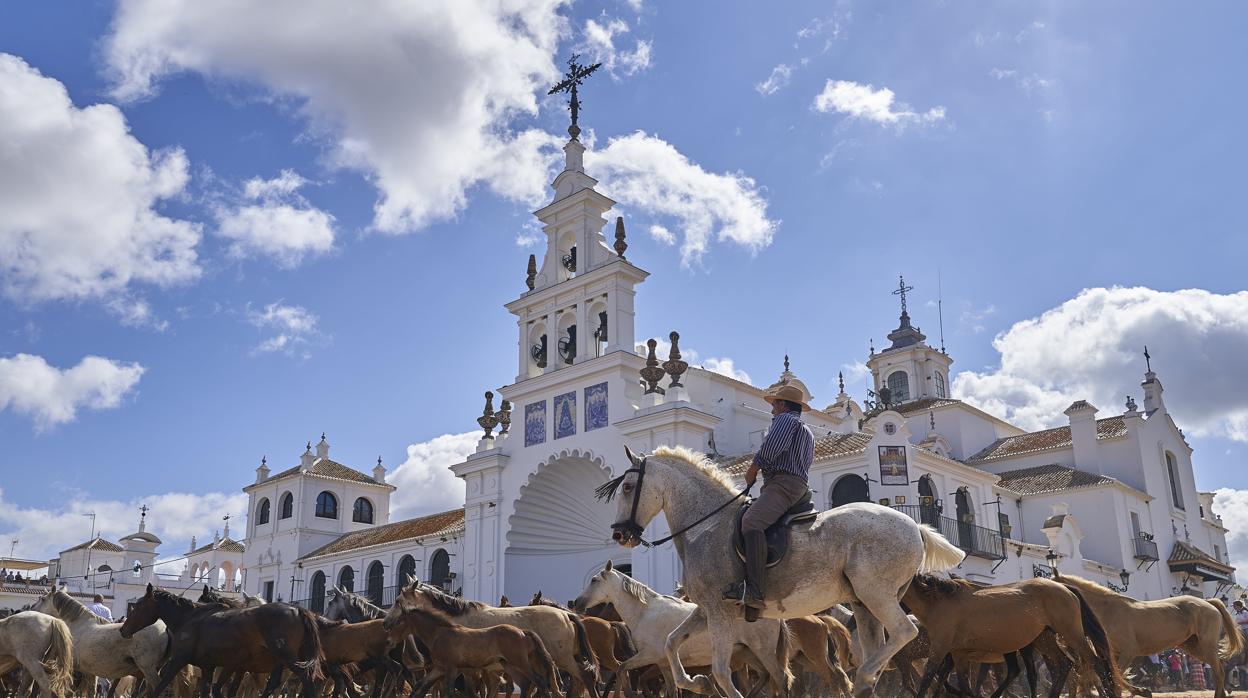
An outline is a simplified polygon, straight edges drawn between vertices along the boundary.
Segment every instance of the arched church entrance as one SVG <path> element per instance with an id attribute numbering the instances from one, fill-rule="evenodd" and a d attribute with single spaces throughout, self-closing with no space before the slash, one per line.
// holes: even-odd
<path id="1" fill-rule="evenodd" d="M 870 501 L 870 497 L 868 484 L 861 476 L 854 474 L 848 474 L 837 480 L 832 489 L 829 505 L 831 509 L 853 502 L 865 502 Z"/>
<path id="2" fill-rule="evenodd" d="M 601 568 L 608 559 L 619 558 L 622 549 L 611 540 L 610 526 L 614 519 L 615 505 L 598 501 L 593 494 L 594 489 L 609 480 L 609 471 L 598 457 L 575 450 L 560 453 L 541 465 L 520 490 L 513 514 L 509 517 L 506 539 L 504 592 L 512 599 L 528 599 L 539 589 L 547 597 L 563 602 L 582 592 L 580 571 Z"/>

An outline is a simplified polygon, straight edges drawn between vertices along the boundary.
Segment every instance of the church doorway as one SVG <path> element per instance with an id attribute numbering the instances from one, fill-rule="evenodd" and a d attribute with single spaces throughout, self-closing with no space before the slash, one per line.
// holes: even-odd
<path id="1" fill-rule="evenodd" d="M 936 525 L 938 513 L 937 500 L 931 475 L 924 475 L 919 478 L 918 486 L 920 519 L 920 523 L 932 525 Z"/>
<path id="2" fill-rule="evenodd" d="M 964 549 L 973 544 L 974 512 L 971 506 L 969 493 L 967 488 L 963 486 L 958 488 L 955 494 L 955 500 L 958 534 L 958 540 L 954 543 Z"/>
<path id="3" fill-rule="evenodd" d="M 402 587 L 408 584 L 407 579 L 416 577 L 416 568 L 415 559 L 410 555 L 404 555 L 400 560 L 397 569 L 395 580 L 395 587 Z"/>
<path id="4" fill-rule="evenodd" d="M 383 605 L 384 571 L 384 567 L 380 561 L 374 561 L 368 568 L 366 583 L 366 593 L 369 600 L 374 605 L 379 607 Z"/>
<path id="5" fill-rule="evenodd" d="M 430 567 L 428 583 L 452 594 L 455 590 L 451 588 L 452 579 L 450 571 L 450 561 L 448 552 L 444 549 L 438 549 L 432 557 Z"/>
<path id="6" fill-rule="evenodd" d="M 854 474 L 847 474 L 836 481 L 834 485 L 830 496 L 829 507 L 834 508 L 850 503 L 871 501 L 868 483 L 861 476 Z"/>
<path id="7" fill-rule="evenodd" d="M 309 606 L 312 611 L 323 614 L 325 610 L 326 590 L 326 579 L 325 575 L 322 571 L 318 571 L 313 574 L 311 581 L 309 599 Z"/>

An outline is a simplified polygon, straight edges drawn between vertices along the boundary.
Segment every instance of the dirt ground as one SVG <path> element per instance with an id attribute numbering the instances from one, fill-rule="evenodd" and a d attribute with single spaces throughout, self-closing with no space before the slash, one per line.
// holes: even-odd
<path id="1" fill-rule="evenodd" d="M 1153 693 L 1154 698 L 1211 698 L 1214 694 L 1214 690 L 1206 690 L 1200 691 L 1192 690 L 1194 691 L 1174 692 L 1157 692 Z M 1228 695 L 1248 696 L 1243 690 L 1231 693 Z"/>

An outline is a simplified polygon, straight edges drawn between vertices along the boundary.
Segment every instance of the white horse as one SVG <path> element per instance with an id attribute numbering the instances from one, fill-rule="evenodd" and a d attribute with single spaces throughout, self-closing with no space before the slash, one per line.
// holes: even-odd
<path id="1" fill-rule="evenodd" d="M 17 613 L 0 620 L 0 677 L 19 665 L 27 671 L 40 688 L 42 697 L 66 698 L 72 688 L 73 678 L 73 657 L 71 633 L 66 623 L 56 618 L 40 613 L 28 611 Z"/>
<path id="2" fill-rule="evenodd" d="M 581 610 L 603 603 L 611 603 L 632 634 L 638 652 L 622 663 L 616 673 L 623 674 L 628 671 L 656 664 L 665 675 L 665 690 L 668 696 L 676 695 L 676 684 L 667 657 L 666 646 L 673 631 L 698 608 L 695 604 L 661 594 L 614 569 L 609 561 L 605 568 L 591 578 L 585 589 L 573 602 L 574 609 Z M 750 624 L 738 619 L 734 632 L 739 646 L 746 647 L 770 677 L 774 688 L 773 695 L 784 695 L 792 685 L 793 677 L 788 667 L 788 634 L 781 621 L 769 619 Z M 712 641 L 705 631 L 690 637 L 680 649 L 681 659 L 692 666 L 706 666 L 712 663 Z"/>
<path id="3" fill-rule="evenodd" d="M 96 615 L 78 601 L 55 587 L 32 605 L 31 610 L 58 618 L 67 624 L 73 637 L 75 670 L 85 675 L 116 680 L 140 670 L 149 682 L 156 681 L 168 643 L 168 635 L 163 623 L 159 622 L 137 633 L 130 640 L 120 636 L 121 623 L 110 623 Z"/>
<path id="4" fill-rule="evenodd" d="M 817 613 L 839 603 L 851 604 L 857 622 L 860 663 L 855 676 L 854 691 L 859 698 L 871 695 L 878 677 L 892 656 L 919 633 L 901 608 L 900 599 L 916 573 L 948 570 L 961 562 L 965 554 L 937 532 L 886 506 L 857 502 L 820 513 L 813 524 L 794 526 L 786 558 L 767 571 L 767 600 L 761 616 L 782 619 Z M 732 683 L 729 664 L 741 610 L 721 598 L 729 581 L 742 568 L 733 549 L 733 521 L 738 508 L 728 504 L 737 493 L 733 479 L 700 454 L 681 448 L 662 447 L 646 458 L 641 458 L 625 447 L 632 466 L 597 492 L 608 499 L 619 493 L 613 539 L 629 548 L 641 544 L 644 527 L 661 512 L 674 532 L 675 546 L 683 564 L 685 591 L 698 607 L 674 632 L 666 650 L 679 687 L 705 694 L 714 693 L 711 680 L 704 676 L 688 677 L 677 653 L 682 642 L 699 632 L 708 632 L 712 640 L 714 681 L 729 698 L 742 698 Z"/>

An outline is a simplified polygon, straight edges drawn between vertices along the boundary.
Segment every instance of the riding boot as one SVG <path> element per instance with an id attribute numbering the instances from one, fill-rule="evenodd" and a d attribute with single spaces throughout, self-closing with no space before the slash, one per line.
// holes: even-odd
<path id="1" fill-rule="evenodd" d="M 745 555 L 745 592 L 743 602 L 745 609 L 745 619 L 750 622 L 757 620 L 759 613 L 764 607 L 764 582 L 767 558 L 767 548 L 766 535 L 764 531 L 748 531 L 744 533 Z"/>

